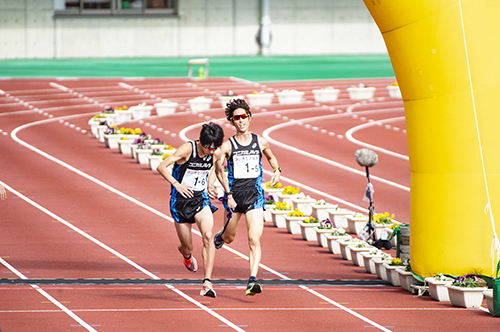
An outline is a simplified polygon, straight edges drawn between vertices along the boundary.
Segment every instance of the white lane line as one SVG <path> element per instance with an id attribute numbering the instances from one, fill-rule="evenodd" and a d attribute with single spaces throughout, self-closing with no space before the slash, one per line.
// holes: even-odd
<path id="1" fill-rule="evenodd" d="M 37 285 L 29 285 L 34 289 L 51 302 L 69 316 L 77 322 L 88 331 L 93 331 L 98 332 L 96 330 L 84 321 L 78 316 L 61 303 L 54 298 L 49 294 Z M 0 256 L 0 263 L 8 269 L 14 273 L 20 278 L 26 280 L 30 280 L 2 258 Z"/>
<path id="2" fill-rule="evenodd" d="M 22 199 L 29 204 L 55 219 L 105 250 L 111 253 L 148 276 L 153 279 L 157 280 L 161 279 L 159 277 L 145 269 L 125 256 L 86 233 L 52 212 L 23 195 L 11 187 L 1 181 L 0 182 L 3 186 L 11 192 Z M 165 284 L 164 286 L 166 287 L 219 320 L 223 322 L 237 331 L 245 332 L 236 325 L 217 313 L 171 285 Z M 59 303 L 48 294 L 46 294 L 48 299 L 68 314 L 71 312 L 63 306 L 57 304 Z M 0 262 L 12 271 L 17 271 L 9 264 L 0 257 Z M 22 279 L 30 280 L 19 272 L 15 273 Z M 45 293 L 45 292 L 35 285 L 33 285 L 34 288 Z M 86 323 L 78 319 L 79 323 Z M 91 331 L 96 331 L 92 329 Z"/>
<path id="3" fill-rule="evenodd" d="M 391 156 L 405 160 L 409 160 L 408 156 L 404 155 L 384 149 L 380 147 L 363 142 L 355 139 L 352 135 L 355 132 L 372 126 L 376 126 L 380 123 L 394 122 L 406 119 L 404 117 L 397 117 L 393 118 L 378 120 L 375 122 L 371 122 L 359 125 L 348 130 L 345 135 L 347 139 L 355 144 L 369 148 L 373 150 L 378 151 Z"/>
<path id="4" fill-rule="evenodd" d="M 356 174 L 366 177 L 366 173 L 362 171 L 322 157 L 299 149 L 283 143 L 273 139 L 269 136 L 273 131 L 297 124 L 299 122 L 296 120 L 291 120 L 291 121 L 276 125 L 269 128 L 264 131 L 262 135 L 265 138 L 270 142 L 279 146 L 283 148 L 305 156 L 309 158 L 314 159 L 350 172 Z M 409 192 L 410 188 L 405 186 L 383 178 L 377 176 L 371 175 L 370 178 L 397 188 Z M 342 114 L 336 114 L 324 116 L 301 119 L 301 121 L 310 121 L 329 118 L 334 118 L 342 116 L 350 116 L 351 114 L 344 113 Z"/>
<path id="5" fill-rule="evenodd" d="M 33 151 L 65 167 L 107 189 L 152 212 L 167 219 L 172 221 L 172 219 L 164 214 L 136 200 L 108 185 L 71 166 L 36 148 L 19 139 L 17 136 L 17 132 L 28 127 L 47 122 L 57 120 L 57 118 L 53 119 L 43 120 L 23 125 L 14 129 L 11 133 L 11 136 L 15 141 Z M 211 310 L 182 292 L 169 285 L 165 285 L 184 297 L 194 304 L 207 311 L 211 311 Z M 275 271 L 264 265 L 260 264 L 259 266 L 285 280 L 291 279 L 276 271 Z M 248 260 L 248 257 L 231 248 L 223 246 L 228 250 L 239 256 Z M 230 325 L 234 330 L 243 331 L 238 326 L 228 321 L 226 324 Z M 214 312 L 210 313 L 221 320 L 226 320 L 226 319 Z M 201 236 L 200 232 L 195 232 L 196 234 Z M 89 236 L 89 235 L 83 232 L 83 235 Z M 333 300 L 329 300 L 335 303 Z"/>

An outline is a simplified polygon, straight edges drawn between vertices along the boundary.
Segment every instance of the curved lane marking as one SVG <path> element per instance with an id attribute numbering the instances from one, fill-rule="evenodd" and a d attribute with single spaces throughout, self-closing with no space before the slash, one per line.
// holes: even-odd
<path id="1" fill-rule="evenodd" d="M 43 151 L 36 148 L 23 141 L 17 137 L 17 133 L 22 130 L 35 125 L 57 120 L 60 118 L 53 118 L 26 124 L 16 128 L 11 133 L 12 139 L 23 146 L 68 169 L 80 175 L 130 201 L 164 218 L 173 222 L 173 219 L 164 214 L 129 196 L 91 176 L 56 158 Z M 160 278 L 141 267 L 137 264 L 108 246 L 75 227 L 68 222 L 57 216 L 36 203 L 27 198 L 24 200 L 37 207 L 46 213 L 50 213 L 55 218 L 59 220 L 68 227 L 73 229 L 83 236 L 107 250 L 111 252 L 118 257 L 138 269 L 142 272 L 154 279 Z M 171 285 L 166 284 L 165 286 L 175 292 L 189 301 L 230 326 L 237 331 L 245 331 L 239 327 L 179 290 Z M 347 308 L 319 293 L 310 289 L 305 286 L 301 286 L 301 288 L 323 299 L 327 299 L 328 302 L 364 321 L 384 331 L 390 332 L 390 330 Z M 283 279 L 287 280 L 291 279 L 276 271 L 275 271 L 264 265 L 259 266 Z M 224 246 L 228 250 L 235 254 L 248 260 L 248 257 L 231 248 Z M 200 236 L 202 236 L 197 230 L 195 233 Z M 14 189 L 6 186 L 10 191 Z M 70 117 L 75 117 L 79 115 L 74 115 Z"/>

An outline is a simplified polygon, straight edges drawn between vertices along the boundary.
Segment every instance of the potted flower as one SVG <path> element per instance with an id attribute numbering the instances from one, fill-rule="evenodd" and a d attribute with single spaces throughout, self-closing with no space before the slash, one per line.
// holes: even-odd
<path id="1" fill-rule="evenodd" d="M 246 97 L 248 98 L 250 106 L 264 106 L 271 105 L 274 94 L 272 93 L 267 93 L 264 91 L 255 91 L 251 94 L 247 94 Z"/>
<path id="2" fill-rule="evenodd" d="M 195 112 L 200 112 L 209 110 L 211 105 L 212 99 L 201 96 L 193 99 L 189 99 L 188 102 L 190 106 L 192 112 L 197 113 Z"/>
<path id="3" fill-rule="evenodd" d="M 276 202 L 273 195 L 270 194 L 264 197 L 265 204 L 264 217 L 264 221 L 269 222 L 273 221 L 272 220 L 272 216 L 270 210 L 275 208 L 276 206 Z"/>
<path id="4" fill-rule="evenodd" d="M 129 107 L 132 112 L 132 118 L 136 120 L 146 118 L 150 116 L 151 116 L 151 111 L 153 108 L 153 106 L 148 105 L 144 102 L 135 106 Z"/>
<path id="5" fill-rule="evenodd" d="M 136 149 L 137 161 L 141 164 L 145 164 L 143 165 L 149 164 L 149 156 L 152 152 L 154 148 L 155 149 L 161 150 L 165 147 L 165 143 L 161 140 L 158 138 L 156 138 L 152 141 L 144 141 L 137 145 Z"/>
<path id="6" fill-rule="evenodd" d="M 366 224 L 367 220 L 367 216 L 365 216 L 360 213 L 354 213 L 352 215 L 348 216 L 347 215 L 348 228 L 350 233 L 353 234 L 358 234 L 363 228 Z"/>
<path id="7" fill-rule="evenodd" d="M 320 220 L 326 219 L 330 217 L 329 216 L 328 210 L 336 207 L 336 205 L 326 202 L 322 199 L 320 199 L 311 204 L 312 210 L 312 215 L 316 218 Z"/>
<path id="8" fill-rule="evenodd" d="M 435 300 L 440 301 L 449 301 L 449 294 L 446 285 L 450 285 L 454 280 L 453 278 L 442 275 L 444 274 L 440 274 L 433 277 L 427 277 L 424 279 L 428 286 L 429 293 L 431 297 Z"/>
<path id="9" fill-rule="evenodd" d="M 106 147 L 113 149 L 117 149 L 119 148 L 118 141 L 123 135 L 120 130 L 116 125 L 111 125 L 106 128 L 104 132 L 104 142 Z"/>
<path id="10" fill-rule="evenodd" d="M 340 248 L 340 252 L 342 256 L 343 259 L 352 261 L 352 256 L 351 251 L 349 246 L 353 244 L 359 244 L 357 243 L 362 241 L 361 240 L 357 238 L 349 238 L 345 239 L 338 239 L 337 241 L 339 244 Z"/>
<path id="11" fill-rule="evenodd" d="M 304 92 L 295 90 L 293 89 L 286 89 L 276 93 L 277 97 L 278 95 L 279 103 L 282 105 L 293 104 L 297 104 L 302 102 L 302 98 L 304 94 Z"/>
<path id="12" fill-rule="evenodd" d="M 317 241 L 317 237 L 315 229 L 319 223 L 320 223 L 318 219 L 314 218 L 313 216 L 309 216 L 309 217 L 303 220 L 298 222 L 299 228 L 303 239 L 307 241 Z"/>
<path id="13" fill-rule="evenodd" d="M 160 103 L 155 103 L 154 105 L 156 109 L 156 112 L 158 116 L 164 116 L 174 114 L 178 105 L 178 103 L 177 102 L 173 102 L 167 99 L 163 99 Z"/>
<path id="14" fill-rule="evenodd" d="M 391 261 L 392 260 L 392 256 L 388 254 L 384 253 L 379 257 L 373 257 L 372 260 L 374 262 L 377 276 L 382 280 L 388 281 L 387 271 L 384 264 Z"/>
<path id="15" fill-rule="evenodd" d="M 398 267 L 397 266 L 396 271 L 399 275 L 400 285 L 401 283 L 402 288 L 411 293 L 414 293 L 415 291 L 411 286 L 411 285 L 419 283 L 419 281 L 414 277 L 412 273 L 411 268 L 409 261 L 406 261 L 402 267 Z"/>
<path id="16" fill-rule="evenodd" d="M 365 83 L 361 83 L 357 86 L 352 86 L 346 89 L 348 90 L 349 96 L 351 100 L 365 100 L 373 98 L 376 88 L 374 87 L 365 86 Z"/>
<path id="17" fill-rule="evenodd" d="M 163 159 L 163 157 L 164 153 L 162 149 L 157 148 L 153 148 L 152 151 L 148 157 L 150 169 L 154 171 L 156 171 L 158 166 L 161 162 Z"/>
<path id="18" fill-rule="evenodd" d="M 286 226 L 288 233 L 293 234 L 301 234 L 301 231 L 298 222 L 306 219 L 307 217 L 304 216 L 304 213 L 297 209 L 295 209 L 288 213 L 284 218 L 285 218 Z"/>
<path id="19" fill-rule="evenodd" d="M 351 235 L 347 234 L 345 230 L 341 227 L 337 228 L 334 228 L 332 232 L 325 235 L 324 235 L 327 240 L 327 243 L 329 251 L 334 254 L 339 254 L 341 253 L 340 249 L 340 245 L 338 241 L 336 240 L 351 238 Z"/>
<path id="20" fill-rule="evenodd" d="M 389 96 L 392 98 L 396 98 L 401 99 L 402 97 L 402 95 L 399 86 L 397 82 L 395 82 L 390 85 L 386 87 L 389 93 Z"/>
<path id="21" fill-rule="evenodd" d="M 123 107 L 119 107 L 117 106 L 114 108 L 115 118 L 116 123 L 120 123 L 127 122 L 131 120 L 132 120 L 132 111 L 125 105 L 121 106 Z"/>
<path id="22" fill-rule="evenodd" d="M 294 195 L 291 198 L 292 205 L 294 209 L 298 209 L 302 211 L 307 215 L 311 215 L 312 211 L 311 203 L 314 203 L 316 200 L 307 195 L 307 196 L 302 193 L 298 193 L 300 194 Z"/>
<path id="23" fill-rule="evenodd" d="M 122 136 L 120 140 L 118 140 L 119 148 L 119 149 L 121 153 L 126 155 L 130 155 L 132 151 L 131 146 L 134 142 L 135 140 L 139 138 L 142 131 L 140 128 L 133 129 L 131 128 L 121 128 L 120 131 L 122 132 Z"/>
<path id="24" fill-rule="evenodd" d="M 480 308 L 483 300 L 483 291 L 487 290 L 487 288 L 480 284 L 477 278 L 474 274 L 466 274 L 468 275 L 460 276 L 454 281 L 449 285 L 444 286 L 448 288 L 449 297 L 450 301 L 453 306 L 468 308 Z"/>
<path id="25" fill-rule="evenodd" d="M 276 202 L 276 206 L 275 208 L 270 210 L 272 217 L 272 221 L 274 226 L 280 228 L 286 228 L 286 222 L 284 216 L 290 212 L 292 207 L 288 203 L 284 202 Z"/>
<path id="26" fill-rule="evenodd" d="M 262 185 L 264 191 L 264 195 L 272 195 L 274 199 L 274 201 L 279 201 L 277 194 L 282 192 L 283 190 L 282 184 L 279 182 L 272 186 L 271 185 L 271 184 L 268 180 L 266 183 Z"/>
<path id="27" fill-rule="evenodd" d="M 319 225 L 317 225 L 314 229 L 316 233 L 316 239 L 318 243 L 319 246 L 326 248 L 328 247 L 327 237 L 323 235 L 325 235 L 332 232 L 332 231 L 335 227 L 328 217 L 327 219 L 320 221 Z"/>
<path id="28" fill-rule="evenodd" d="M 375 225 L 375 238 L 378 239 L 382 238 L 382 234 L 385 233 L 385 239 L 387 239 L 389 234 L 391 233 L 388 234 L 387 228 L 393 223 L 394 215 L 395 214 L 389 215 L 388 211 L 384 213 L 378 213 L 372 216 L 372 219 Z"/>
<path id="29" fill-rule="evenodd" d="M 340 92 L 341 91 L 330 86 L 324 88 L 311 90 L 313 92 L 315 99 L 315 101 L 320 102 L 332 102 L 337 100 Z"/>
<path id="30" fill-rule="evenodd" d="M 365 242 L 361 242 L 361 243 L 350 245 L 348 247 L 351 252 L 351 255 L 353 264 L 358 265 L 356 266 L 364 267 L 364 261 L 363 256 L 360 254 L 364 252 L 368 252 L 374 249 L 375 248 L 369 245 L 369 244 Z"/>
<path id="31" fill-rule="evenodd" d="M 277 193 L 278 200 L 282 202 L 286 202 L 291 205 L 293 206 L 292 201 L 291 199 L 293 195 L 298 195 L 300 190 L 299 187 L 285 186 L 282 191 L 281 193 Z"/>
<path id="32" fill-rule="evenodd" d="M 228 106 L 226 104 L 235 99 L 243 99 L 243 96 L 240 96 L 233 91 L 231 90 L 226 90 L 226 91 L 220 94 L 219 99 L 221 103 L 222 109 L 224 109 Z"/>
<path id="33" fill-rule="evenodd" d="M 332 220 L 333 224 L 337 227 L 341 227 L 345 229 L 349 228 L 348 227 L 347 216 L 354 214 L 353 213 L 353 212 L 347 209 L 340 208 L 337 204 L 333 208 L 326 210 L 328 211 L 329 219 Z"/>
<path id="34" fill-rule="evenodd" d="M 398 267 L 404 266 L 404 264 L 400 258 L 392 258 L 390 261 L 383 263 L 384 267 L 385 267 L 388 279 L 389 282 L 394 286 L 401 286 L 400 280 L 399 278 L 399 274 L 396 270 L 397 266 Z"/>
<path id="35" fill-rule="evenodd" d="M 366 252 L 362 252 L 361 255 L 363 258 L 363 262 L 365 269 L 368 273 L 375 274 L 376 274 L 376 267 L 374 262 L 371 258 L 377 257 L 381 257 L 383 256 L 383 252 L 378 249 L 374 248 L 371 250 Z"/>

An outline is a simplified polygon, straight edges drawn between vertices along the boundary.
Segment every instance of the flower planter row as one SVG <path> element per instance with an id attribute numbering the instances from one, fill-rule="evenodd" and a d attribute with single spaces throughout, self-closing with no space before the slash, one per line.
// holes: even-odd
<path id="1" fill-rule="evenodd" d="M 343 259 L 352 261 L 353 264 L 365 268 L 366 272 L 377 275 L 377 277 L 390 283 L 394 286 L 399 286 L 411 293 L 417 293 L 419 284 L 410 271 L 406 271 L 405 266 L 389 265 L 392 257 L 350 234 L 358 234 L 359 227 L 363 227 L 366 223 L 367 217 L 363 216 L 355 217 L 353 212 L 345 209 L 341 209 L 332 204 L 316 205 L 314 199 L 297 195 L 282 195 L 282 189 L 269 189 L 264 187 L 265 195 L 272 195 L 276 202 L 286 202 L 304 213 L 305 217 L 291 217 L 286 214 L 292 211 L 274 210 L 275 205 L 266 205 L 265 218 L 266 222 L 272 222 L 275 227 L 284 228 L 291 234 L 300 234 L 305 241 L 317 241 L 318 246 L 327 248 L 331 254 L 341 255 Z M 435 281 L 435 278 L 426 278 L 430 296 L 437 301 L 448 301 L 454 306 L 468 308 L 479 308 L 482 304 L 483 298 L 486 298 L 488 310 L 493 313 L 493 297 L 492 290 L 485 287 L 470 288 L 451 286 L 453 278 L 448 281 Z M 310 214 L 320 221 L 329 218 L 336 227 L 332 229 L 326 229 L 319 227 L 318 223 L 309 223 L 303 222 Z M 332 231 L 341 227 L 346 230 L 345 235 L 333 235 Z M 361 224 L 362 226 L 354 226 L 356 222 Z"/>

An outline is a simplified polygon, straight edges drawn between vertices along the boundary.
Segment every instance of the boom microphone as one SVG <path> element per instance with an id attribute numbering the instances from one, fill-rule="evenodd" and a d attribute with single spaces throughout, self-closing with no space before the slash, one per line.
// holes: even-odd
<path id="1" fill-rule="evenodd" d="M 375 152 L 371 150 L 366 148 L 358 149 L 355 153 L 355 158 L 359 165 L 365 167 L 372 167 L 378 164 L 378 156 Z"/>

